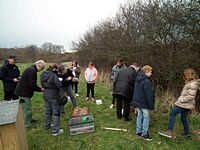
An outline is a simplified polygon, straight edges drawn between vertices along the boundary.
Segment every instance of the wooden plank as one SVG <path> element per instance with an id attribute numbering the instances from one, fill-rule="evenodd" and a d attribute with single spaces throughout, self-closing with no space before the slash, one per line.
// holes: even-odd
<path id="1" fill-rule="evenodd" d="M 15 124 L 17 125 L 15 125 L 16 129 L 16 133 L 17 137 L 16 138 L 18 142 L 19 150 L 28 150 L 28 146 L 27 142 L 26 133 L 24 122 L 24 118 L 23 114 L 22 110 L 23 112 L 22 103 L 21 105 L 20 103 L 18 112 L 17 116 L 17 120 Z"/>
<path id="2" fill-rule="evenodd" d="M 15 129 L 14 124 L 8 124 L 4 125 L 1 125 L 0 128 L 1 139 L 3 147 L 4 150 L 18 150 L 17 145 L 18 145 L 15 137 L 16 137 L 15 133 Z"/>

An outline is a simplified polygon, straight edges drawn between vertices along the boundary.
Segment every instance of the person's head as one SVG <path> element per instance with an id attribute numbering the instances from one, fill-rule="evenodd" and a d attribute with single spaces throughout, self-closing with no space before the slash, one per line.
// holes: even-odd
<path id="1" fill-rule="evenodd" d="M 129 66 L 133 67 L 136 71 L 137 72 L 138 72 L 140 68 L 139 64 L 134 62 L 135 63 L 131 63 L 133 64 Z"/>
<path id="2" fill-rule="evenodd" d="M 125 63 L 123 59 L 121 58 L 120 57 L 117 61 L 117 65 L 120 67 L 122 67 Z"/>
<path id="3" fill-rule="evenodd" d="M 37 68 L 38 71 L 42 71 L 45 67 L 46 63 L 45 64 L 44 60 L 39 60 L 34 63 Z"/>
<path id="4" fill-rule="evenodd" d="M 184 76 L 183 77 L 185 81 L 189 81 L 198 79 L 198 75 L 196 74 L 195 70 L 191 68 L 188 68 L 184 70 Z"/>
<path id="5" fill-rule="evenodd" d="M 51 70 L 55 72 L 56 72 L 58 68 L 57 64 L 53 64 L 49 65 L 49 70 Z"/>
<path id="6" fill-rule="evenodd" d="M 72 63 L 72 66 L 75 67 L 78 65 L 76 60 L 75 59 Z"/>
<path id="7" fill-rule="evenodd" d="M 15 65 L 13 64 L 17 63 L 17 59 L 16 55 L 10 55 L 8 58 L 8 63 L 12 65 Z"/>
<path id="8" fill-rule="evenodd" d="M 142 70 L 146 76 L 150 77 L 152 74 L 153 68 L 151 66 L 147 65 L 146 65 L 142 67 Z"/>
<path id="9" fill-rule="evenodd" d="M 67 71 L 66 67 L 64 65 L 60 65 L 58 68 L 58 73 L 62 75 L 64 75 Z"/>
<path id="10" fill-rule="evenodd" d="M 88 66 L 90 69 L 94 67 L 94 63 L 93 62 L 89 62 Z"/>

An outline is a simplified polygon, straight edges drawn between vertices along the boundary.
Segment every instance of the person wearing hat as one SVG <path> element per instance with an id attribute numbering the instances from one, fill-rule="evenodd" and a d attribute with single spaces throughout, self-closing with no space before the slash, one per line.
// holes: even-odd
<path id="1" fill-rule="evenodd" d="M 11 55 L 8 57 L 8 61 L 7 59 L 1 69 L 0 75 L 0 79 L 1 79 L 3 83 L 4 93 L 4 100 L 10 101 L 8 100 L 14 100 L 18 99 L 18 95 L 17 97 L 14 93 L 17 83 L 19 82 L 20 72 L 17 65 L 16 66 L 17 61 L 17 57 L 15 55 Z"/>

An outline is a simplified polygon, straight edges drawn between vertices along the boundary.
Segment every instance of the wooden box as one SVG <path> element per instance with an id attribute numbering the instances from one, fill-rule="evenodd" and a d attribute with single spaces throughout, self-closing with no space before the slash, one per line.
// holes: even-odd
<path id="1" fill-rule="evenodd" d="M 70 135 L 74 135 L 86 133 L 94 132 L 94 119 L 92 114 L 87 114 L 89 115 L 85 115 L 76 117 L 72 117 L 69 121 L 69 123 Z"/>
<path id="2" fill-rule="evenodd" d="M 21 104 L 19 104 L 19 100 L 15 100 L 13 101 L 1 101 L 0 104 L 0 150 L 28 150 L 28 146 L 26 136 L 22 108 Z"/>

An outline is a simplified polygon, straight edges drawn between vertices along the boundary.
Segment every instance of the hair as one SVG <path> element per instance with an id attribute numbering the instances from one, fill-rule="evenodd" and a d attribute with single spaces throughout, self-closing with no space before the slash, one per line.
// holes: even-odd
<path id="1" fill-rule="evenodd" d="M 93 62 L 89 62 L 89 65 L 94 66 L 94 63 Z"/>
<path id="2" fill-rule="evenodd" d="M 142 67 L 143 72 L 146 73 L 154 70 L 153 69 L 151 66 L 147 65 L 146 65 Z"/>
<path id="3" fill-rule="evenodd" d="M 60 65 L 58 68 L 58 72 L 62 74 L 63 72 L 66 68 L 64 65 Z"/>
<path id="4" fill-rule="evenodd" d="M 74 62 L 76 67 L 78 64 L 76 60 L 75 61 L 74 59 L 73 64 Z"/>
<path id="5" fill-rule="evenodd" d="M 134 62 L 133 61 L 132 65 L 139 68 L 140 67 L 138 63 Z"/>
<path id="6" fill-rule="evenodd" d="M 121 58 L 120 57 L 117 61 L 117 62 L 124 63 L 124 60 Z"/>
<path id="7" fill-rule="evenodd" d="M 184 70 L 184 77 L 183 75 L 184 80 L 189 81 L 198 79 L 198 76 L 193 68 L 188 68 Z M 187 76 L 187 77 L 186 78 L 186 76 Z"/>
<path id="8" fill-rule="evenodd" d="M 56 64 L 53 64 L 49 65 L 49 70 L 58 69 L 58 65 Z"/>
<path id="9" fill-rule="evenodd" d="M 34 63 L 36 65 L 43 65 L 47 64 L 43 61 L 45 60 L 39 60 Z"/>

